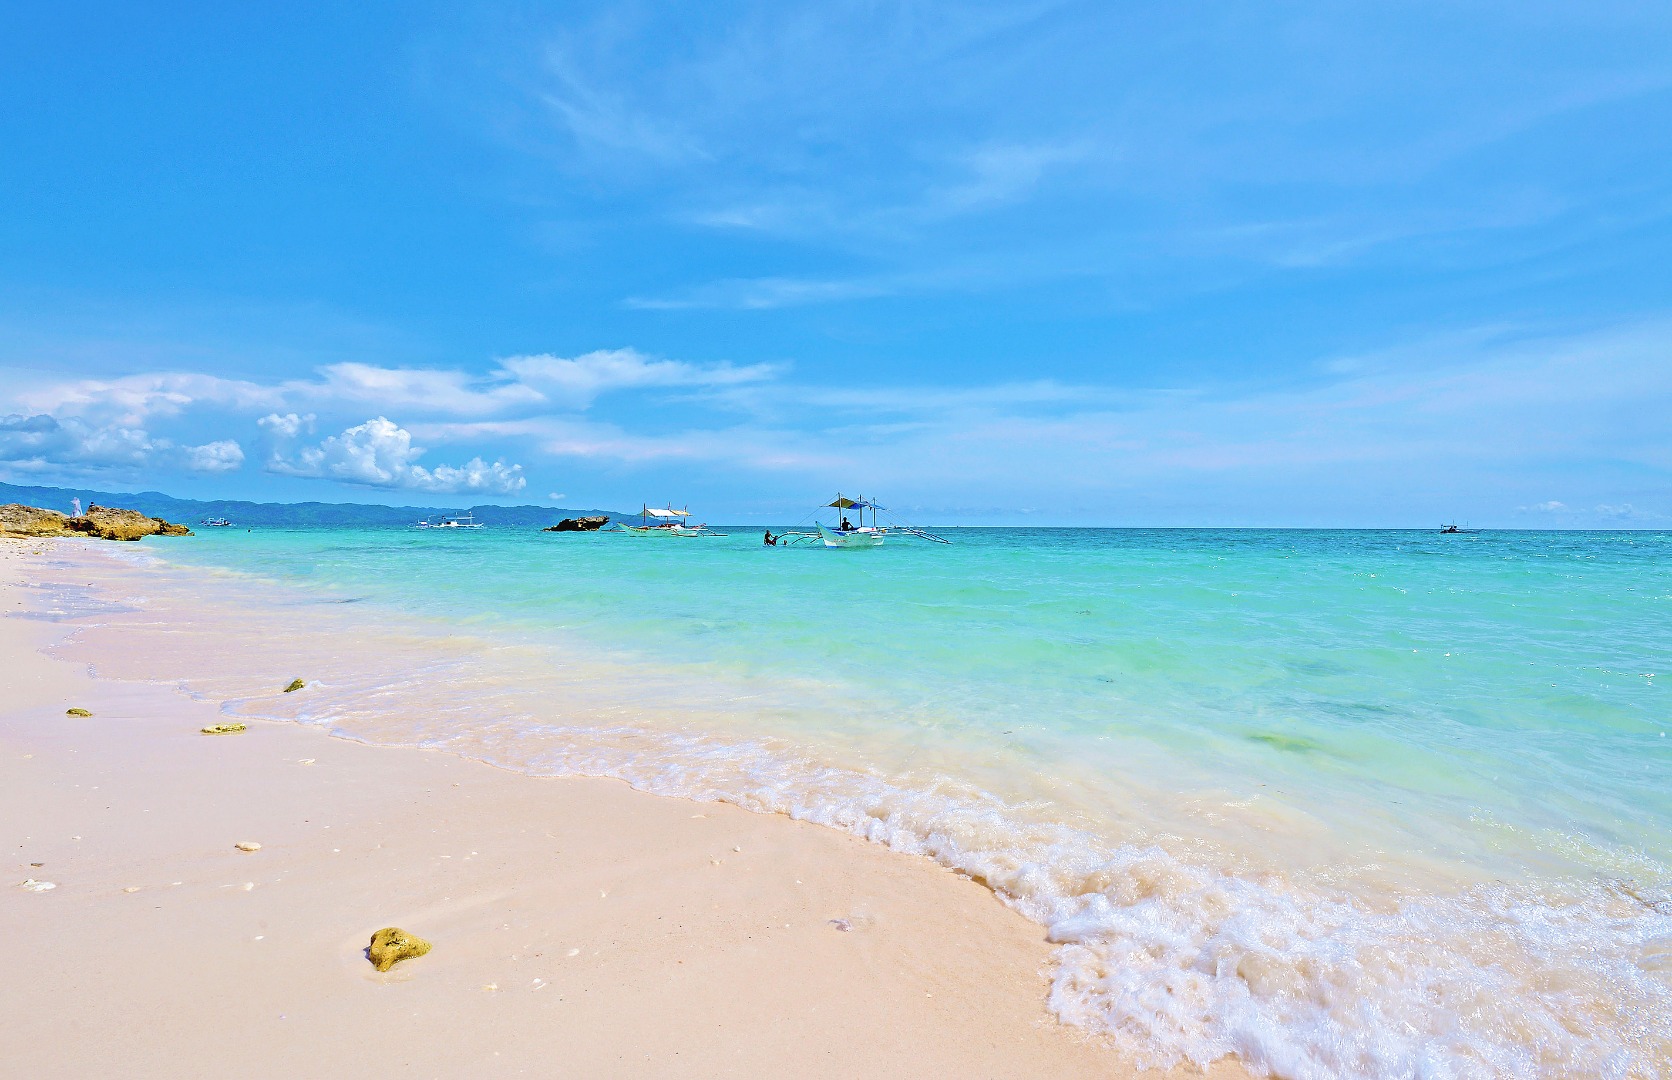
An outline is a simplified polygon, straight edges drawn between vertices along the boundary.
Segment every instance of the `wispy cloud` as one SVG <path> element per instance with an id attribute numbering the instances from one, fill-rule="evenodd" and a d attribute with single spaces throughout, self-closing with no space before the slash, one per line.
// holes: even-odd
<path id="1" fill-rule="evenodd" d="M 744 310 L 762 310 L 882 296 L 898 291 L 898 285 L 875 280 L 808 280 L 785 278 L 761 278 L 757 279 L 720 281 L 696 286 L 676 295 L 664 297 L 631 297 L 622 302 L 624 307 L 641 310 L 675 310 L 710 308 Z"/>

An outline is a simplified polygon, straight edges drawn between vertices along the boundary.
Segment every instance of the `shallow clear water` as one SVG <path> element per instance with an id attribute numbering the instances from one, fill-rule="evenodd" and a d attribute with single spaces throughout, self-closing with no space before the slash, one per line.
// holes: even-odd
<path id="1" fill-rule="evenodd" d="M 169 623 L 171 651 L 148 659 L 237 711 L 302 719 L 360 737 L 441 746 L 531 771 L 607 773 L 655 790 L 795 813 L 932 856 L 985 880 L 1060 943 L 1052 1004 L 1065 1019 L 1105 1032 L 1148 1061 L 1208 1060 L 1230 1051 L 1285 1076 L 1666 1075 L 1672 1065 L 1672 599 L 1672 534 L 1117 530 L 950 530 L 951 547 L 904 542 L 866 551 L 762 548 L 758 529 L 703 542 L 487 529 L 467 534 L 385 529 L 223 530 L 149 549 L 175 565 L 238 571 L 204 594 L 203 578 L 158 567 L 114 582 L 146 615 L 110 613 L 108 627 Z M 216 598 L 261 612 L 262 634 L 199 615 Z M 321 676 L 308 693 L 279 698 L 269 685 L 301 664 Z M 253 683 L 247 657 L 265 652 L 274 666 Z"/>

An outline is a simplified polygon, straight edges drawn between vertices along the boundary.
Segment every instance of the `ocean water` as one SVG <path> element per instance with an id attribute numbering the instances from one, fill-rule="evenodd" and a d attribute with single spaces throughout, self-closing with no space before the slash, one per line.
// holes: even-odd
<path id="1" fill-rule="evenodd" d="M 703 542 L 487 529 L 470 533 L 379 529 L 211 530 L 58 582 L 60 609 L 84 624 L 65 652 L 100 656 L 101 634 L 146 641 L 108 675 L 170 679 L 238 714 L 295 719 L 353 738 L 439 747 L 535 773 L 613 775 L 649 790 L 793 814 L 936 859 L 985 882 L 1054 941 L 1051 1008 L 1147 1063 L 1208 1062 L 1230 1053 L 1283 1077 L 1666 1077 L 1672 1064 L 1672 534 L 954 529 L 949 547 L 906 541 L 867 551 L 762 547 L 758 528 Z M 276 693 L 295 674 L 311 684 L 297 695 Z"/>

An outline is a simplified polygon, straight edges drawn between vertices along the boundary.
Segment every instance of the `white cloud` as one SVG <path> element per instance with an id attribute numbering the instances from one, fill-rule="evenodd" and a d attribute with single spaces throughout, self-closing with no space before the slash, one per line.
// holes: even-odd
<path id="1" fill-rule="evenodd" d="M 0 416 L 0 461 L 18 470 L 40 474 L 57 468 L 78 472 L 125 470 L 173 464 L 195 471 L 218 472 L 237 470 L 245 459 L 237 441 L 223 440 L 195 446 L 180 446 L 167 439 L 154 437 L 143 428 L 109 424 L 92 424 L 74 415 L 60 418 L 45 414 L 23 415 Z"/>
<path id="2" fill-rule="evenodd" d="M 315 414 L 300 415 L 294 412 L 283 414 L 272 413 L 260 418 L 257 422 L 258 426 L 268 429 L 278 437 L 287 438 L 294 437 L 305 429 L 310 433 L 314 430 Z"/>
<path id="3" fill-rule="evenodd" d="M 381 415 L 327 438 L 315 446 L 305 447 L 290 458 L 276 452 L 267 465 L 268 471 L 284 475 L 333 479 L 346 483 L 383 488 L 401 488 L 437 492 L 476 492 L 490 494 L 512 494 L 526 486 L 521 465 L 507 465 L 502 461 L 488 463 L 477 457 L 461 466 L 439 465 L 430 470 L 416 463 L 425 450 L 412 444 L 412 434 Z"/>
<path id="4" fill-rule="evenodd" d="M 730 386 L 770 379 L 776 372 L 774 365 L 760 364 L 738 367 L 725 363 L 704 365 L 672 360 L 654 359 L 631 348 L 593 351 L 571 359 L 545 354 L 510 357 L 500 362 L 501 370 L 525 388 L 535 389 L 547 398 L 574 408 L 583 408 L 608 391 L 665 387 L 707 387 Z"/>
<path id="5" fill-rule="evenodd" d="M 288 387 L 293 395 L 328 402 L 357 401 L 392 410 L 422 411 L 461 415 L 491 415 L 521 406 L 538 406 L 544 400 L 538 390 L 507 379 L 501 371 L 482 378 L 458 369 L 391 368 L 346 361 L 319 369 L 324 378 L 318 382 L 298 382 Z"/>
<path id="6" fill-rule="evenodd" d="M 0 460 L 16 468 L 35 472 L 57 464 L 94 470 L 143 465 L 159 447 L 142 428 L 111 425 L 91 425 L 75 417 L 60 418 L 38 413 L 31 415 L 14 414 L 0 418 Z"/>
<path id="7" fill-rule="evenodd" d="M 282 402 L 284 388 L 190 372 L 151 372 L 111 379 L 84 379 L 23 388 L 14 398 L 27 409 L 60 417 L 72 416 L 130 428 L 141 427 L 155 417 L 174 417 L 195 405 L 213 405 L 244 410 L 276 407 Z"/>
<path id="8" fill-rule="evenodd" d="M 201 472 L 223 472 L 236 470 L 242 466 L 245 456 L 240 444 L 233 440 L 221 440 L 197 446 L 180 447 L 187 468 Z"/>
<path id="9" fill-rule="evenodd" d="M 1519 509 L 1548 513 L 1565 512 L 1568 508 L 1565 503 L 1555 500 L 1550 500 Z"/>

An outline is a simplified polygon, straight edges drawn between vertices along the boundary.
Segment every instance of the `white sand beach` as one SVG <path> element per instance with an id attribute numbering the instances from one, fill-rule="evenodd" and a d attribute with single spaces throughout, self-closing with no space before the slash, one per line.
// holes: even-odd
<path id="1" fill-rule="evenodd" d="M 7 860 L 0 909 L 7 975 L 0 983 L 0 1071 L 12 1076 L 93 1077 L 501 1076 L 1112 1077 L 1140 1075 L 1105 1045 L 1057 1022 L 1045 1011 L 1047 947 L 1041 928 L 1007 909 L 985 888 L 939 866 L 825 828 L 728 806 L 654 797 L 610 780 L 536 779 L 436 752 L 355 744 L 295 725 L 256 721 L 237 736 L 200 735 L 223 715 L 166 684 L 103 680 L 40 651 L 71 628 L 28 614 L 48 549 L 87 541 L 6 540 L 1 546 L 0 815 Z M 372 932 L 397 925 L 432 942 L 432 952 L 378 974 L 363 953 Z M 42 892 L 19 887 L 26 879 L 55 885 Z M 1231 1063 L 1213 1075 L 1244 1075 Z"/>

